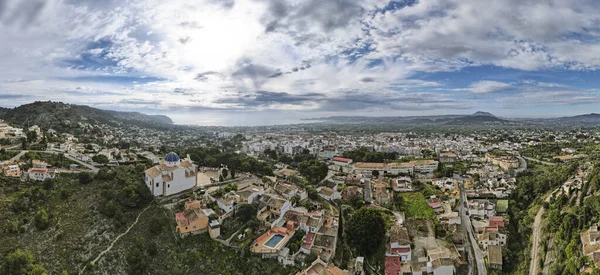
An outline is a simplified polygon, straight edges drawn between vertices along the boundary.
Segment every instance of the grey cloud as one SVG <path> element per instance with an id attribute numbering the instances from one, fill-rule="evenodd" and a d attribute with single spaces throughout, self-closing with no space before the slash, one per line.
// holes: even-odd
<path id="1" fill-rule="evenodd" d="M 213 71 L 208 71 L 206 72 L 198 73 L 194 79 L 197 81 L 203 82 L 208 80 L 208 76 L 213 75 L 219 74 L 217 72 Z"/>
<path id="2" fill-rule="evenodd" d="M 257 91 L 251 94 L 247 94 L 243 96 L 219 99 L 214 103 L 229 104 L 234 104 L 242 107 L 256 107 L 269 106 L 277 104 L 292 104 L 296 105 L 321 100 L 325 98 L 325 95 L 316 93 L 311 93 L 299 95 L 292 95 L 288 93 L 282 92 Z"/>
<path id="3" fill-rule="evenodd" d="M 375 82 L 376 80 L 375 78 L 371 77 L 364 77 L 359 80 L 362 82 L 368 83 L 372 82 Z"/>
<path id="4" fill-rule="evenodd" d="M 291 26 L 295 29 L 304 29 L 308 24 L 317 23 L 320 28 L 327 32 L 337 29 L 345 27 L 360 16 L 363 10 L 358 1 L 350 0 L 332 0 L 328 1 L 314 0 L 309 0 L 299 4 L 292 4 L 285 1 L 275 0 L 266 0 L 269 5 L 269 11 L 264 19 L 266 27 L 265 32 L 280 31 L 287 31 Z"/>
<path id="5" fill-rule="evenodd" d="M 42 0 L 33 0 L 23 1 L 16 5 L 11 11 L 7 11 L 7 0 L 1 0 L 0 5 L 0 23 L 7 25 L 16 25 L 22 28 L 26 28 L 33 24 L 37 24 L 37 20 L 40 15 L 45 7 L 46 6 L 46 2 Z M 6 17 L 2 16 L 6 13 Z"/>

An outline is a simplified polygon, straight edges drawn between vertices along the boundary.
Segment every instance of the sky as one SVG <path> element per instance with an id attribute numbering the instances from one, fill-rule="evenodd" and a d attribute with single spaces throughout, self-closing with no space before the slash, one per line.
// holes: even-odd
<path id="1" fill-rule="evenodd" d="M 600 7 L 595 0 L 515 0 L 493 1 L 469 0 L 413 0 L 399 1 L 377 0 L 168 0 L 0 0 L 0 106 L 12 107 L 41 100 L 59 101 L 107 109 L 169 115 L 176 123 L 204 125 L 260 125 L 294 123 L 304 118 L 349 115 L 384 116 L 463 114 L 485 111 L 504 117 L 553 117 L 600 112 Z"/>

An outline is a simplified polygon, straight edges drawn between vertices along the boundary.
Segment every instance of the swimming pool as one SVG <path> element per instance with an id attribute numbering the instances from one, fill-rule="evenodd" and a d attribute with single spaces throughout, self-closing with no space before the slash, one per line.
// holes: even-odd
<path id="1" fill-rule="evenodd" d="M 272 236 L 264 245 L 273 248 L 275 248 L 280 242 L 284 237 L 284 236 L 280 234 L 276 234 Z"/>

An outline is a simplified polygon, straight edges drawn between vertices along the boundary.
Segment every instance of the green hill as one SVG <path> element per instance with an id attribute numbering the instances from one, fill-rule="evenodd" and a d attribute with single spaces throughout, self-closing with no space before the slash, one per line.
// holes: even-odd
<path id="1" fill-rule="evenodd" d="M 45 129 L 52 128 L 57 130 L 61 130 L 76 127 L 79 123 L 100 124 L 104 124 L 114 126 L 137 126 L 149 128 L 164 128 L 173 126 L 173 122 L 169 117 L 162 115 L 148 115 L 137 112 L 123 112 L 104 110 L 82 105 L 66 104 L 61 102 L 40 101 L 29 104 L 26 104 L 12 109 L 4 108 L 0 108 L 0 119 L 22 126 L 33 125 L 37 125 Z"/>

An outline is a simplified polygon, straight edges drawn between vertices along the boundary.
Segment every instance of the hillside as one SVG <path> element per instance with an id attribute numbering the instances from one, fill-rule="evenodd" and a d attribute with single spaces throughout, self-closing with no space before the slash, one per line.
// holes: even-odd
<path id="1" fill-rule="evenodd" d="M 79 123 L 100 124 L 98 123 L 114 126 L 138 126 L 151 128 L 168 127 L 174 124 L 169 117 L 161 115 L 148 115 L 136 112 L 123 112 L 103 110 L 87 106 L 81 105 L 66 104 L 61 102 L 56 102 L 46 101 L 27 104 L 11 109 L 4 108 L 0 109 L 0 119 L 19 125 L 25 126 L 30 125 L 38 125 L 44 129 L 53 128 L 58 130 L 72 127 Z"/>

